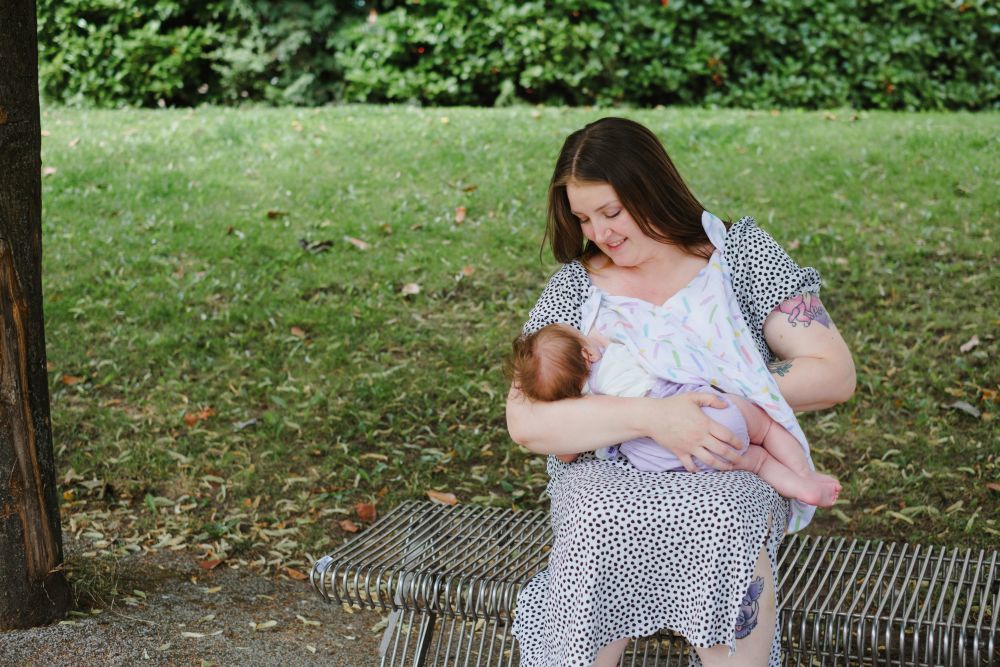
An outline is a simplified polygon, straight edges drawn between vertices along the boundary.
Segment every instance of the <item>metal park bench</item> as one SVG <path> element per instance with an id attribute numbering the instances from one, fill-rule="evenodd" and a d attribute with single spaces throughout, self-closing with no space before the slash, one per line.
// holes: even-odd
<path id="1" fill-rule="evenodd" d="M 456 667 L 517 665 L 517 647 L 509 629 L 517 594 L 528 579 L 546 564 L 551 535 L 547 514 L 471 506 L 450 507 L 423 502 L 402 503 L 358 537 L 316 562 L 310 580 L 325 600 L 392 612 L 381 645 L 382 666 L 425 665 Z M 785 539 L 779 554 L 780 625 L 785 665 L 807 666 L 862 665 L 894 667 L 938 666 L 945 667 L 1000 666 L 1000 648 L 997 644 L 1000 607 L 1000 553 L 797 535 Z M 620 664 L 626 666 L 667 667 L 686 665 L 688 649 L 683 639 L 667 631 L 632 642 Z"/>

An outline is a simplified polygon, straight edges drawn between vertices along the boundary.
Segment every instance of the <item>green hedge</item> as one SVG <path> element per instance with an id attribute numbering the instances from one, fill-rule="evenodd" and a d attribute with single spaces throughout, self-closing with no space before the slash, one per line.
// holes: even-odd
<path id="1" fill-rule="evenodd" d="M 168 105 L 185 106 L 208 102 L 222 104 L 256 99 L 277 104 L 322 104 L 342 97 L 342 76 L 336 66 L 330 41 L 347 19 L 360 17 L 362 7 L 350 0 L 38 0 L 38 32 L 41 86 L 46 98 L 69 104 L 104 107 Z"/>
<path id="2" fill-rule="evenodd" d="M 516 2 L 493 0 L 326 1 L 39 0 L 39 35 L 43 91 L 51 100 L 100 106 L 217 103 L 251 100 L 309 105 L 340 101 L 491 105 L 520 101 L 569 104 L 630 105 L 682 104 L 751 107 L 836 107 L 914 109 L 987 109 L 1000 107 L 997 96 L 1000 5 L 988 1 L 906 0 L 898 3 L 875 0 L 687 0 L 565 0 Z"/>

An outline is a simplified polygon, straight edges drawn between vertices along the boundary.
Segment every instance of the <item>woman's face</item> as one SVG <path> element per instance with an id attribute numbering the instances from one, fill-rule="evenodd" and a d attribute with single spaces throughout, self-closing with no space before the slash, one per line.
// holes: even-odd
<path id="1" fill-rule="evenodd" d="M 620 202 L 614 189 L 608 183 L 587 183 L 569 182 L 566 187 L 570 209 L 580 222 L 582 233 L 618 266 L 635 266 L 650 256 L 660 244 L 646 236 Z"/>

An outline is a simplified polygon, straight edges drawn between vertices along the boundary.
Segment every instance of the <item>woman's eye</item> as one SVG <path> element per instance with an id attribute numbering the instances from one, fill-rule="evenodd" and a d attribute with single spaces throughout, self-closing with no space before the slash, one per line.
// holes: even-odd
<path id="1" fill-rule="evenodd" d="M 607 217 L 609 218 L 613 218 L 617 217 L 620 213 L 621 212 L 620 210 L 616 210 L 616 211 L 608 213 Z"/>

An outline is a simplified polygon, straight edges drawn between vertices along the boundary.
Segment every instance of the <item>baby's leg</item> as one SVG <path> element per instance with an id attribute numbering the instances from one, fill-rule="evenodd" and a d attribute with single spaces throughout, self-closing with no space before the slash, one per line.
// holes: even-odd
<path id="1" fill-rule="evenodd" d="M 835 478 L 811 470 L 801 445 L 790 432 L 772 419 L 764 410 L 743 398 L 727 395 L 726 397 L 738 407 L 746 420 L 751 443 L 762 445 L 766 457 L 761 457 L 761 452 L 751 452 L 755 447 L 748 449 L 749 458 L 747 465 L 757 465 L 755 473 L 770 484 L 783 496 L 798 499 L 809 504 L 821 507 L 831 507 L 843 488 Z"/>
<path id="2" fill-rule="evenodd" d="M 795 437 L 783 427 L 775 422 L 762 408 L 743 398 L 727 394 L 726 398 L 732 401 L 740 411 L 746 421 L 751 443 L 763 445 L 772 456 L 797 473 L 802 474 L 810 472 L 809 465 L 801 445 Z"/>
<path id="3" fill-rule="evenodd" d="M 799 474 L 775 458 L 762 446 L 754 444 L 749 447 L 746 452 L 735 465 L 735 469 L 752 472 L 769 484 L 783 497 L 794 498 L 811 505 L 822 507 L 829 507 L 833 505 L 840 491 L 840 485 L 833 478 L 809 470 L 806 475 Z M 825 480 L 831 480 L 834 484 L 828 484 Z"/>

